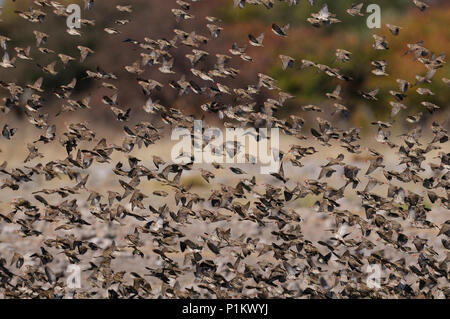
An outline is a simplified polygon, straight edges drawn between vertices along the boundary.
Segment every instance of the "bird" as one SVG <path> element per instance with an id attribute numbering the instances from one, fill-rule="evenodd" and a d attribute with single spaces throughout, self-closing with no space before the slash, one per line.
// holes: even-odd
<path id="1" fill-rule="evenodd" d="M 15 56 L 13 59 L 10 59 L 8 52 L 5 52 L 3 56 L 2 61 L 0 63 L 0 67 L 5 68 L 15 68 L 15 65 L 14 65 L 16 58 L 15 60 Z"/>
<path id="2" fill-rule="evenodd" d="M 277 9 L 277 4 L 293 12 L 301 0 L 236 0 L 222 3 L 233 17 L 238 9 L 259 6 L 266 16 L 249 29 L 232 19 L 210 15 L 215 2 L 178 0 L 161 6 L 145 1 L 139 6 L 86 0 L 80 29 L 56 29 L 52 22 L 69 16 L 65 5 L 55 1 L 34 0 L 25 11 L 15 11 L 21 36 L 2 27 L 0 46 L 3 51 L 0 107 L 2 124 L 0 175 L 1 202 L 0 295 L 6 298 L 263 298 L 448 298 L 447 271 L 450 221 L 441 218 L 449 208 L 450 162 L 448 127 L 443 99 L 450 81 L 446 75 L 446 54 L 439 52 L 432 41 L 402 40 L 412 29 L 389 24 L 354 47 L 350 28 L 348 40 L 328 41 L 339 15 L 363 16 L 364 3 L 356 3 L 333 14 L 324 2 L 301 29 Z M 367 266 L 381 268 L 380 288 L 369 288 Z M 435 14 L 425 2 L 412 0 L 424 22 Z M 83 286 L 73 290 L 68 279 L 79 274 Z M 215 151 L 214 160 L 206 162 L 205 151 Z M 406 47 L 393 61 L 386 50 L 400 51 Z M 325 56 L 313 49 L 324 43 Z M 223 139 L 232 132 L 237 134 L 232 141 Z M 397 71 L 406 64 L 412 73 Z M 175 132 L 181 132 L 177 150 Z M 413 34 L 422 34 L 418 23 Z M 268 26 L 275 35 L 268 37 Z M 100 42 L 96 34 L 106 35 Z M 270 146 L 272 153 L 263 152 Z"/>
<path id="3" fill-rule="evenodd" d="M 336 61 L 339 60 L 343 62 L 348 62 L 351 58 L 352 53 L 346 50 L 342 49 L 337 49 L 335 54 L 336 56 Z"/>
<path id="4" fill-rule="evenodd" d="M 7 49 L 7 42 L 11 41 L 11 39 L 5 36 L 1 35 L 0 36 L 0 47 L 4 50 L 6 51 Z"/>
<path id="5" fill-rule="evenodd" d="M 361 12 L 362 8 L 364 4 L 365 3 L 360 3 L 358 4 L 352 4 L 351 8 L 347 9 L 346 11 L 349 15 L 354 16 L 363 16 L 363 14 Z"/>
<path id="6" fill-rule="evenodd" d="M 262 47 L 263 46 L 263 42 L 265 35 L 266 34 L 262 33 L 257 37 L 256 37 L 250 34 L 248 36 L 250 45 L 258 47 Z"/>
<path id="7" fill-rule="evenodd" d="M 338 100 L 342 100 L 341 96 L 340 95 L 341 91 L 341 87 L 339 84 L 332 93 L 326 93 L 326 96 L 330 99 Z"/>
<path id="8" fill-rule="evenodd" d="M 366 99 L 371 100 L 377 100 L 377 97 L 376 97 L 379 92 L 379 88 L 377 88 L 373 90 L 368 92 L 360 91 L 361 96 Z"/>
<path id="9" fill-rule="evenodd" d="M 389 48 L 389 44 L 384 36 L 379 36 L 375 34 L 373 34 L 373 39 L 374 37 L 375 43 L 373 44 L 373 48 L 376 50 L 388 50 Z"/>
<path id="10" fill-rule="evenodd" d="M 416 0 L 412 0 L 414 5 L 421 11 L 425 11 L 429 6 L 429 5 L 422 1 Z"/>
<path id="11" fill-rule="evenodd" d="M 288 68 L 292 68 L 294 65 L 295 60 L 291 57 L 283 55 L 279 55 L 280 60 L 281 58 L 282 65 L 282 69 L 285 70 Z"/>
<path id="12" fill-rule="evenodd" d="M 286 37 L 287 35 L 287 33 L 286 33 L 289 29 L 290 28 L 290 24 L 287 24 L 282 27 L 278 26 L 277 24 L 273 23 L 272 26 L 272 32 L 277 35 L 282 37 Z"/>
<path id="13" fill-rule="evenodd" d="M 398 36 L 402 27 L 401 27 L 394 25 L 390 24 L 386 24 L 386 26 L 389 30 L 394 36 Z"/>

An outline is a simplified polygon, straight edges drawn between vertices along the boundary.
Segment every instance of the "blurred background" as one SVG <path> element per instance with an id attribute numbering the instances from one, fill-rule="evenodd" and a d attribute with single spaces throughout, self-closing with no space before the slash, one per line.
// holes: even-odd
<path id="1" fill-rule="evenodd" d="M 86 10 L 82 1 L 59 1 L 63 3 L 79 3 L 82 8 L 82 19 L 95 20 L 95 26 L 83 26 L 81 37 L 66 34 L 65 18 L 48 14 L 45 23 L 39 24 L 29 23 L 13 12 L 18 10 L 27 11 L 32 4 L 32 0 L 2 0 L 3 12 L 0 25 L 0 34 L 12 39 L 8 48 L 32 46 L 32 55 L 37 57 L 34 61 L 19 63 L 17 69 L 1 69 L 0 77 L 3 82 L 32 83 L 42 74 L 37 64 L 46 65 L 54 60 L 54 56 L 33 53 L 35 40 L 32 31 L 37 29 L 52 35 L 44 47 L 78 58 L 77 45 L 84 45 L 97 52 L 81 64 L 78 59 L 65 68 L 58 66 L 59 75 L 44 77 L 46 112 L 57 112 L 60 102 L 50 92 L 59 85 L 69 83 L 73 77 L 79 78 L 74 97 L 91 96 L 98 124 L 110 124 L 114 116 L 100 100 L 109 91 L 98 86 L 102 82 L 85 79 L 85 69 L 94 71 L 98 67 L 119 76 L 118 81 L 112 81 L 119 89 L 118 101 L 120 105 L 132 108 L 132 112 L 142 112 L 142 106 L 146 100 L 135 80 L 135 76 L 125 71 L 124 66 L 130 65 L 139 58 L 139 52 L 130 44 L 122 41 L 128 38 L 143 41 L 144 37 L 173 39 L 174 35 L 173 29 L 181 29 L 187 32 L 194 30 L 199 34 L 209 36 L 204 15 L 215 16 L 222 20 L 218 25 L 224 28 L 218 38 L 199 48 L 211 52 L 204 68 L 212 67 L 215 62 L 215 53 L 229 54 L 228 50 L 234 41 L 241 46 L 248 44 L 248 34 L 258 35 L 265 32 L 264 48 L 248 46 L 247 54 L 253 58 L 252 63 L 233 56 L 232 66 L 240 70 L 240 75 L 230 83 L 227 79 L 223 84 L 238 87 L 256 83 L 258 71 L 278 79 L 281 89 L 296 96 L 274 115 L 283 118 L 291 114 L 302 114 L 301 106 L 309 104 L 330 107 L 335 102 L 326 99 L 325 93 L 330 92 L 340 83 L 343 87 L 343 104 L 351 108 L 350 117 L 341 119 L 344 124 L 366 127 L 372 119 L 388 120 L 391 108 L 388 101 L 394 100 L 388 90 L 398 90 L 395 80 L 399 78 L 415 83 L 415 74 L 426 75 L 426 68 L 410 55 L 404 56 L 408 44 L 424 40 L 424 46 L 436 54 L 450 51 L 450 1 L 427 1 L 432 6 L 423 14 L 408 0 L 365 1 L 364 17 L 353 17 L 344 12 L 355 0 L 328 1 L 329 8 L 342 22 L 326 28 L 314 28 L 305 20 L 313 12 L 318 12 L 326 1 L 317 1 L 312 8 L 306 1 L 301 1 L 300 5 L 291 7 L 287 3 L 276 1 L 273 9 L 269 10 L 262 6 L 247 5 L 244 9 L 233 9 L 233 0 L 201 0 L 208 5 L 193 3 L 189 12 L 200 18 L 177 22 L 170 10 L 176 6 L 175 0 L 95 1 L 96 10 Z M 177 50 L 172 50 L 175 74 L 162 74 L 155 68 L 148 68 L 140 77 L 154 79 L 164 84 L 163 88 L 151 96 L 163 105 L 187 110 L 187 114 L 204 115 L 209 121 L 217 121 L 217 114 L 203 114 L 200 105 L 209 100 L 208 96 L 192 95 L 180 97 L 167 84 L 172 80 L 178 80 L 183 73 L 187 79 L 195 78 L 190 71 L 191 63 L 183 56 L 192 49 L 181 44 Z M 404 113 L 414 114 L 425 109 L 419 103 L 425 99 L 440 106 L 442 110 L 432 115 L 426 114 L 421 121 L 428 122 L 435 118 L 446 118 L 450 97 L 450 91 L 440 79 L 450 75 L 448 64 L 436 74 L 432 84 L 422 85 L 434 91 L 434 96 L 424 97 L 411 90 L 405 104 L 409 107 Z M 350 75 L 355 81 L 344 82 L 318 72 L 312 68 L 301 70 L 298 67 L 302 58 L 342 69 L 344 74 Z M 382 29 L 371 29 L 365 25 L 368 15 L 365 11 L 366 4 L 378 3 L 382 11 Z M 386 51 L 376 51 L 372 49 L 373 33 L 386 37 L 390 44 L 390 49 Z M 390 76 L 376 76 L 371 73 L 373 60 L 387 60 L 387 72 Z M 279 25 L 290 24 L 289 37 L 283 38 L 274 35 L 269 28 L 273 22 Z M 354 54 L 348 63 L 335 62 L 335 48 L 346 49 Z M 358 93 L 359 89 L 368 91 L 380 87 L 379 101 L 365 101 Z M 291 55 L 296 61 L 296 67 L 283 71 L 278 54 Z M 132 15 L 115 10 L 115 4 L 132 4 L 134 11 Z M 399 37 L 394 37 L 385 26 L 386 22 L 402 27 Z M 81 110 L 71 117 L 88 117 L 92 120 L 92 110 Z M 102 30 L 106 27 L 116 27 L 122 34 L 109 35 Z M 113 21 L 131 17 L 131 23 L 120 27 Z M 261 105 L 267 97 L 263 94 L 258 98 Z M 21 109 L 15 109 L 15 116 L 21 117 Z M 304 114 L 305 119 L 317 115 Z M 2 98 L 8 92 L 1 90 Z"/>

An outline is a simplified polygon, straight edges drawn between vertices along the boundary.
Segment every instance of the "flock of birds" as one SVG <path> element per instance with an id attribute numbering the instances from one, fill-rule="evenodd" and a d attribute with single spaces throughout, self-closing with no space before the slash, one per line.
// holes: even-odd
<path id="1" fill-rule="evenodd" d="M 0 34 L 0 45 L 3 51 L 1 73 L 20 64 L 33 63 L 35 56 L 43 54 L 55 57 L 53 63 L 41 67 L 42 75 L 33 83 L 0 83 L 0 90 L 7 95 L 0 101 L 3 123 L 12 109 L 21 109 L 29 123 L 41 131 L 40 138 L 26 144 L 28 155 L 21 166 L 11 168 L 6 161 L 0 164 L 1 190 L 10 189 L 18 196 L 4 205 L 0 213 L 0 227 L 13 226 L 22 238 L 37 238 L 42 243 L 38 249 L 26 252 L 0 250 L 0 297 L 16 298 L 108 297 L 112 298 L 291 297 L 331 298 L 400 297 L 448 298 L 450 294 L 448 267 L 450 243 L 450 220 L 438 225 L 428 218 L 433 208 L 445 215 L 450 207 L 450 154 L 443 151 L 448 145 L 448 133 L 441 122 L 434 121 L 429 132 L 423 136 L 420 122 L 424 112 L 438 112 L 440 107 L 426 100 L 433 92 L 425 86 L 436 80 L 450 87 L 449 78 L 436 79 L 436 75 L 446 62 L 446 56 L 433 54 L 421 41 L 407 45 L 407 55 L 425 66 L 427 72 L 412 80 L 396 79 L 398 87 L 391 90 L 391 122 L 373 121 L 378 149 L 361 147 L 360 128 L 341 129 L 319 116 L 307 134 L 302 129 L 306 121 L 295 114 L 283 120 L 273 115 L 294 95 L 283 92 L 271 76 L 259 72 L 256 82 L 243 87 L 222 84 L 239 76 L 240 71 L 232 66 L 234 56 L 252 62 L 246 45 L 232 44 L 228 52 L 211 56 L 206 47 L 222 34 L 221 20 L 212 16 L 205 17 L 205 29 L 189 32 L 175 28 L 173 39 L 122 39 L 120 27 L 131 22 L 133 5 L 116 5 L 123 18 L 103 30 L 106 34 L 135 48 L 136 62 L 122 67 L 134 76 L 147 100 L 143 108 L 152 120 L 128 126 L 133 110 L 118 104 L 117 74 L 101 69 L 85 70 L 85 77 L 55 87 L 51 93 L 60 101 L 60 110 L 54 115 L 46 114 L 43 85 L 44 78 L 54 76 L 77 58 L 82 63 L 95 53 L 93 49 L 76 44 L 86 26 L 95 26 L 95 21 L 81 19 L 82 29 L 68 29 L 80 56 L 71 56 L 45 48 L 53 36 L 38 30 L 49 14 L 67 18 L 66 5 L 50 0 L 35 0 L 29 11 L 15 11 L 25 22 L 34 25 L 35 46 L 10 48 L 14 40 Z M 133 151 L 156 143 L 164 137 L 162 128 L 184 127 L 193 130 L 194 116 L 156 101 L 152 94 L 164 88 L 180 96 L 189 95 L 208 97 L 209 102 L 200 105 L 201 111 L 215 114 L 229 127 L 276 127 L 299 141 L 286 152 L 280 152 L 281 166 L 279 172 L 271 174 L 271 183 L 261 183 L 264 177 L 250 174 L 239 168 L 216 163 L 209 169 L 191 164 L 173 164 L 152 153 L 153 165 L 145 167 L 143 159 L 133 155 Z M 58 128 L 51 122 L 59 115 L 93 107 L 89 97 L 72 98 L 72 91 L 87 77 L 112 93 L 101 98 L 123 128 L 122 144 L 118 145 L 101 136 L 87 123 L 74 122 Z M 311 241 L 304 234 L 303 216 L 293 203 L 304 198 L 317 198 L 310 210 L 315 214 L 334 221 L 323 240 Z M 300 183 L 284 174 L 285 167 L 301 168 L 315 154 L 330 148 L 337 154 L 321 167 L 317 178 Z M 407 123 L 420 123 L 394 140 L 389 129 L 406 107 L 405 101 L 412 90 L 423 97 L 424 111 L 404 118 Z M 106 246 L 77 234 L 98 224 L 133 225 L 126 236 L 113 238 Z M 352 52 L 337 48 L 335 65 L 329 66 L 301 59 L 300 69 L 314 68 L 339 81 L 354 80 L 335 66 L 352 59 Z M 94 190 L 90 187 L 90 166 L 113 164 L 110 173 L 124 191 Z M 64 271 L 57 271 L 51 263 L 62 256 L 68 264 L 79 264 L 83 274 L 82 289 L 69 289 L 66 284 Z M 197 172 L 211 187 L 211 193 L 206 198 L 181 182 L 186 171 Z M 306 20 L 314 27 L 327 27 L 341 21 L 324 5 L 318 13 L 314 13 Z M 177 1 L 172 13 L 178 22 L 201 18 L 190 13 L 191 6 L 201 4 L 201 0 Z M 350 112 L 341 94 L 341 84 L 325 96 L 334 101 L 333 119 Z M 184 62 L 189 65 L 191 74 L 176 75 L 173 54 L 180 46 L 191 49 Z M 232 225 L 248 223 L 259 229 L 271 229 L 268 238 L 236 233 Z M 43 163 L 40 147 L 46 144 L 66 150 L 66 157 Z M 384 275 L 378 288 L 368 286 L 365 266 L 380 265 Z M 57 185 L 68 178 L 72 185 L 40 189 L 30 194 L 22 189 L 26 183 L 38 183 L 41 178 Z M 184 232 L 184 226 L 203 222 L 214 227 L 214 231 L 193 236 Z M 273 8 L 275 0 L 234 0 L 234 8 L 257 5 Z M 4 122 L 2 132 L 3 141 L 20 147 L 14 138 L 18 128 Z M 126 253 L 139 262 L 140 270 L 127 270 L 127 264 L 114 264 Z M 167 75 L 167 83 L 143 78 L 143 73 L 151 68 Z M 139 187 L 142 180 L 157 182 L 172 190 L 155 189 L 151 194 Z M 389 50 L 389 39 L 373 34 L 373 50 Z M 341 199 L 355 195 L 362 209 L 354 211 L 346 210 Z M 242 178 L 233 186 L 217 183 L 214 179 L 225 173 Z M 358 154 L 366 154 L 370 163 L 367 169 L 355 166 L 350 158 Z M 386 76 L 386 60 L 372 61 L 374 76 Z M 273 23 L 270 30 L 279 37 L 289 37 L 289 26 Z M 249 46 L 263 47 L 264 34 L 247 36 Z M 389 169 L 384 156 L 395 152 L 400 157 L 395 169 Z M 295 58 L 280 54 L 282 69 L 296 67 Z M 377 100 L 378 88 L 359 92 L 362 100 Z M 355 4 L 346 11 L 351 16 L 362 15 L 363 4 Z M 327 182 L 341 172 L 344 183 L 337 189 Z M 264 92 L 277 95 L 260 105 L 255 99 Z M 302 106 L 305 112 L 324 112 L 319 105 Z M 388 24 L 387 28 L 395 39 L 402 27 Z M 154 195 L 167 203 L 155 208 L 151 199 Z M 414 0 L 413 4 L 423 11 L 429 7 L 425 2 Z M 203 65 L 208 59 L 215 59 L 214 68 L 207 70 Z M 95 10 L 95 0 L 88 0 L 84 9 Z M 382 196 L 372 191 L 378 186 L 387 186 Z M 53 232 L 41 232 L 41 224 L 50 227 Z M 123 160 L 114 162 L 111 158 L 118 153 Z M 284 0 L 291 5 L 298 5 L 300 0 Z M 148 255 L 157 256 L 154 263 L 149 262 Z M 419 192 L 407 190 L 413 184 Z M 315 147 L 306 142 L 316 141 Z"/>

